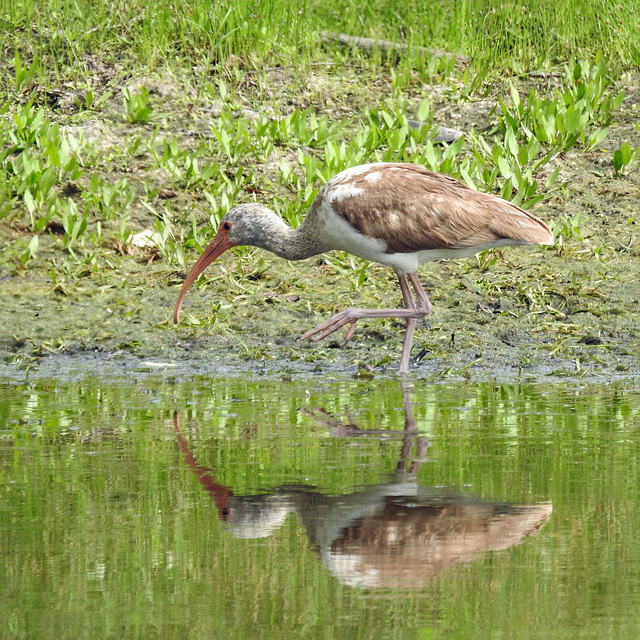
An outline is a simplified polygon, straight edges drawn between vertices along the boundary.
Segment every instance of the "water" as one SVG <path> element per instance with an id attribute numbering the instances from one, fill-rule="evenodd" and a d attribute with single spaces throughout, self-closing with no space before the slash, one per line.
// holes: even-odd
<path id="1" fill-rule="evenodd" d="M 133 374 L 119 380 L 82 377 L 70 383 L 41 379 L 28 383 L 6 382 L 0 387 L 0 638 L 632 638 L 640 634 L 640 495 L 640 388 L 629 381 L 606 386 L 401 383 L 396 380 L 166 378 Z"/>

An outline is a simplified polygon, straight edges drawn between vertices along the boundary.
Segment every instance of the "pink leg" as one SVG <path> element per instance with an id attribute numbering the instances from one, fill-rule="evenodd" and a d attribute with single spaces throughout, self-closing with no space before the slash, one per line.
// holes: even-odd
<path id="1" fill-rule="evenodd" d="M 406 319 L 406 328 L 402 356 L 398 373 L 407 373 L 411 346 L 417 320 L 429 314 L 432 308 L 427 295 L 418 278 L 417 273 L 407 274 L 416 294 L 417 301 L 414 300 L 410 292 L 407 280 L 407 276 L 403 274 L 398 276 L 405 307 L 404 309 L 371 309 L 351 308 L 336 314 L 324 322 L 302 335 L 300 339 L 303 340 L 311 338 L 314 342 L 321 340 L 347 324 L 351 324 L 345 337 L 345 342 L 351 338 L 355 329 L 355 324 L 360 318 L 397 317 Z"/>
<path id="2" fill-rule="evenodd" d="M 427 295 L 419 280 L 417 274 L 413 273 L 408 276 L 414 288 L 417 298 L 417 305 L 412 296 L 405 278 L 404 284 L 400 276 L 399 279 L 404 301 L 407 309 L 411 308 L 422 315 L 406 318 L 406 327 L 402 354 L 398 372 L 402 374 L 407 373 L 409 368 L 410 353 L 414 334 L 418 318 L 423 317 L 431 313 L 432 308 Z"/>
<path id="3" fill-rule="evenodd" d="M 399 373 L 403 374 L 408 372 L 408 368 L 413 337 L 417 320 L 416 318 L 405 318 L 406 328 L 403 343 L 403 348 L 399 368 Z M 398 276 L 404 303 L 406 309 L 415 309 L 416 305 L 409 288 L 406 276 Z"/>
<path id="4" fill-rule="evenodd" d="M 398 372 L 402 374 L 407 373 L 409 369 L 410 354 L 415 327 L 417 323 L 417 318 L 406 318 L 406 328 L 403 343 L 403 349 Z"/>

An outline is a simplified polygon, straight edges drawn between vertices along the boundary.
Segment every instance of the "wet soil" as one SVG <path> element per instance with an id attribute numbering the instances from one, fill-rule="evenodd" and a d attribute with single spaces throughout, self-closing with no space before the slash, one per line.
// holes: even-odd
<path id="1" fill-rule="evenodd" d="M 104 247 L 95 269 L 75 262 L 63 278 L 58 267 L 69 259 L 54 228 L 41 237 L 39 256 L 24 269 L 12 248 L 31 235 L 23 220 L 0 221 L 2 256 L 0 263 L 0 375 L 41 369 L 71 376 L 78 366 L 97 373 L 122 366 L 217 375 L 244 375 L 250 372 L 337 375 L 374 375 L 395 370 L 400 355 L 403 325 L 394 319 L 360 322 L 352 340 L 346 346 L 338 334 L 313 345 L 296 341 L 300 334 L 346 306 L 397 306 L 401 300 L 395 277 L 388 269 L 372 264 L 361 286 L 355 286 L 356 275 L 339 273 L 321 257 L 292 264 L 258 250 L 241 260 L 230 251 L 208 273 L 209 279 L 191 290 L 183 311 L 199 321 L 173 327 L 172 309 L 185 274 L 148 249 L 124 251 L 114 243 Z M 639 146 L 640 85 L 636 76 L 624 75 L 617 84 L 627 95 L 604 143 L 589 153 L 577 149 L 556 158 L 565 188 L 533 211 L 552 226 L 568 217 L 581 218 L 579 233 L 564 235 L 562 244 L 548 248 L 515 248 L 468 260 L 425 264 L 420 271 L 435 310 L 415 335 L 413 351 L 417 375 L 457 375 L 501 379 L 565 377 L 611 378 L 640 375 L 640 249 L 637 239 L 640 175 L 637 169 L 616 176 L 611 163 L 612 153 L 625 140 Z M 162 118 L 151 125 L 130 125 L 122 117 L 121 97 L 106 98 L 100 111 L 78 112 L 73 100 L 61 100 L 54 116 L 66 129 L 93 139 L 105 161 L 97 170 L 108 181 L 126 177 L 140 196 L 145 182 L 158 188 L 157 209 L 170 198 L 175 225 L 188 227 L 191 214 L 201 226 L 210 219 L 201 193 L 166 189 L 166 176 L 152 169 L 149 157 L 119 158 L 133 134 L 150 137 L 159 126 L 159 136 L 193 149 L 222 106 L 201 88 L 216 79 L 205 73 L 184 79 L 166 75 L 130 78 L 120 70 L 105 70 L 96 78 L 96 94 L 127 84 L 147 87 Z M 361 67 L 352 61 L 321 66 L 303 78 L 295 69 L 220 71 L 228 84 L 235 82 L 237 117 L 251 118 L 253 114 L 309 107 L 334 119 L 356 119 L 363 105 L 375 105 L 392 92 L 390 70 Z M 487 130 L 492 109 L 508 88 L 497 83 L 483 98 L 460 103 L 450 81 L 429 85 L 416 77 L 404 89 L 408 114 L 427 95 L 432 101 L 435 124 L 464 130 Z M 296 158 L 298 150 L 284 147 L 264 165 L 251 168 L 264 178 L 263 189 L 278 189 L 275 177 L 280 157 Z M 136 197 L 127 212 L 133 230 L 153 228 L 154 218 Z M 114 229 L 119 221 L 104 220 L 104 230 Z M 246 191 L 238 198 L 262 197 Z M 73 93 L 73 88 L 61 87 L 61 94 Z M 196 258 L 193 252 L 186 257 L 190 265 Z"/>

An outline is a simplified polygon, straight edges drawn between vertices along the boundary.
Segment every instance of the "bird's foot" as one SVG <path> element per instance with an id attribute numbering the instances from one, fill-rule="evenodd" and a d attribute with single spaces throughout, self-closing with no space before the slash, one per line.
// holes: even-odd
<path id="1" fill-rule="evenodd" d="M 328 336 L 347 324 L 351 325 L 347 331 L 344 339 L 346 343 L 352 336 L 355 330 L 356 321 L 363 317 L 361 313 L 363 310 L 354 308 L 346 310 L 334 315 L 326 321 L 303 334 L 299 339 L 304 340 L 311 338 L 313 342 L 319 341 Z"/>

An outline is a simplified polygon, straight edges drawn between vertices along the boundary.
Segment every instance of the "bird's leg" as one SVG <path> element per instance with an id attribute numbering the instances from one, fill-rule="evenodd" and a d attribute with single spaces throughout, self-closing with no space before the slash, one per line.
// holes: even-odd
<path id="1" fill-rule="evenodd" d="M 409 273 L 408 277 L 412 284 L 417 296 L 417 304 L 416 309 L 422 310 L 421 315 L 416 317 L 423 317 L 430 314 L 432 310 L 432 307 L 427 295 L 418 277 L 417 273 Z"/>
<path id="2" fill-rule="evenodd" d="M 417 274 L 413 273 L 407 276 L 403 274 L 398 276 L 405 306 L 405 309 L 371 309 L 351 308 L 336 314 L 324 322 L 302 335 L 299 340 L 311 339 L 315 342 L 323 339 L 347 324 L 351 325 L 348 330 L 344 340 L 351 338 L 355 328 L 355 324 L 359 319 L 385 317 L 392 317 L 405 318 L 407 322 L 403 351 L 399 372 L 403 373 L 407 372 L 412 339 L 417 319 L 428 315 L 431 311 L 431 305 L 427 295 L 418 278 Z M 410 292 L 407 277 L 415 290 L 417 300 L 414 300 Z"/>
<path id="3" fill-rule="evenodd" d="M 407 276 L 403 274 L 398 276 L 398 278 L 403 298 L 404 304 L 406 309 L 415 308 L 415 304 L 408 285 Z"/>
<path id="4" fill-rule="evenodd" d="M 417 304 L 411 295 L 406 280 L 403 287 L 402 276 L 399 276 L 400 284 L 405 303 L 405 307 L 415 309 L 420 311 L 421 315 L 406 318 L 406 327 L 402 354 L 398 372 L 402 374 L 408 372 L 412 342 L 418 317 L 423 317 L 431 313 L 432 309 L 429 299 L 416 273 L 411 273 L 408 276 L 415 291 L 417 299 Z"/>
<path id="5" fill-rule="evenodd" d="M 398 373 L 408 373 L 410 354 L 415 327 L 417 323 L 417 318 L 406 318 L 406 328 L 403 343 L 403 348 Z"/>
<path id="6" fill-rule="evenodd" d="M 403 349 L 398 372 L 402 374 L 407 373 L 410 357 L 410 352 L 417 319 L 415 318 L 406 318 L 406 328 L 403 343 Z M 400 286 L 403 297 L 404 304 L 406 309 L 415 309 L 416 305 L 410 291 L 406 275 L 403 274 L 398 276 Z"/>

